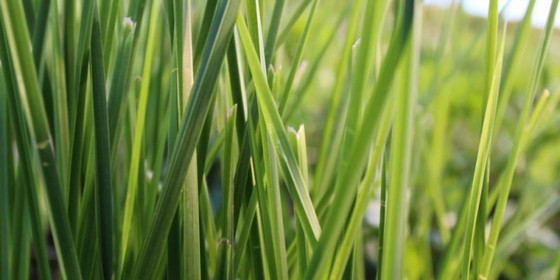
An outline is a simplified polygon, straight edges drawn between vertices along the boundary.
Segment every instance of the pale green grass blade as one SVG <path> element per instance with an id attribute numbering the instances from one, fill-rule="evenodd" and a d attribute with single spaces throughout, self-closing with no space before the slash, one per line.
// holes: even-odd
<path id="1" fill-rule="evenodd" d="M 548 17 L 546 29 L 543 41 L 533 69 L 533 73 L 526 93 L 522 112 L 517 122 L 517 126 L 514 139 L 513 150 L 506 166 L 504 173 L 503 185 L 500 185 L 500 192 L 492 224 L 490 235 L 484 256 L 484 261 L 482 273 L 483 277 L 487 277 L 490 271 L 492 260 L 497 243 L 502 221 L 509 195 L 515 170 L 515 166 L 527 140 L 532 135 L 527 131 L 534 95 L 536 94 L 538 85 L 550 43 L 556 13 L 560 1 L 554 0 L 552 4 Z"/>
<path id="2" fill-rule="evenodd" d="M 412 152 L 414 135 L 415 113 L 419 60 L 420 50 L 419 41 L 422 24 L 422 3 L 412 8 L 415 15 L 411 37 L 406 48 L 406 58 L 403 62 L 401 70 L 403 79 L 402 88 L 396 97 L 396 106 L 394 126 L 392 134 L 389 173 L 390 173 L 387 197 L 386 216 L 384 231 L 383 252 L 383 261 L 381 265 L 381 279 L 401 279 L 404 275 L 403 260 L 405 256 L 406 232 L 406 223 L 410 206 L 407 197 L 410 192 Z"/>
<path id="3" fill-rule="evenodd" d="M 158 28 L 161 23 L 158 16 L 159 10 L 159 5 L 160 1 L 156 0 L 152 0 L 151 4 L 148 31 L 147 43 L 142 74 L 143 77 L 140 92 L 140 97 L 138 101 L 138 108 L 134 132 L 134 140 L 132 148 L 132 155 L 130 163 L 130 169 L 128 175 L 128 181 L 126 191 L 126 199 L 124 211 L 120 253 L 120 259 L 121 263 L 119 265 L 122 270 L 127 253 L 127 249 L 131 228 L 133 212 L 135 205 L 139 181 L 138 181 L 141 158 L 141 151 L 143 143 L 144 134 L 144 130 L 146 123 L 146 114 L 148 103 L 148 97 L 150 89 L 150 76 L 154 59 Z"/>
<path id="4" fill-rule="evenodd" d="M 488 89 L 488 94 L 479 145 L 476 164 L 468 202 L 468 211 L 466 219 L 465 238 L 465 242 L 463 246 L 462 267 L 461 272 L 463 278 L 468 279 L 471 271 L 471 257 L 473 257 L 473 242 L 475 235 L 478 213 L 481 208 L 480 204 L 487 165 L 489 161 L 492 138 L 498 101 L 500 80 L 502 68 L 503 50 L 505 42 L 504 36 L 500 50 L 498 55 L 489 55 L 489 59 L 496 57 L 498 58 L 493 62 L 489 61 L 485 62 L 495 64 L 495 66 L 489 67 L 488 70 L 492 69 L 493 73 L 487 72 L 488 77 L 487 80 L 491 78 L 492 83 Z M 495 43 L 494 37 L 497 35 L 497 0 L 490 3 L 489 13 L 494 15 L 489 17 L 495 21 L 495 25 L 490 24 L 489 28 L 488 32 L 493 34 L 488 36 L 487 52 L 495 53 L 495 49 L 488 47 Z M 474 256 L 478 258 L 482 256 Z"/>

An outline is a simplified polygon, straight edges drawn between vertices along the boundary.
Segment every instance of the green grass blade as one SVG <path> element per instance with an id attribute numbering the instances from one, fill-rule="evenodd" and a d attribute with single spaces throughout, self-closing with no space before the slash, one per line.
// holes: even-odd
<path id="1" fill-rule="evenodd" d="M 381 279 L 399 279 L 403 277 L 403 261 L 405 254 L 406 234 L 406 224 L 409 208 L 407 194 L 410 190 L 412 152 L 414 125 L 414 120 L 416 100 L 419 60 L 419 41 L 422 23 L 421 3 L 413 7 L 415 16 L 411 38 L 408 42 L 406 59 L 402 69 L 403 85 L 401 91 L 396 98 L 396 105 L 395 120 L 391 144 L 391 159 L 389 169 L 390 176 L 386 204 L 386 217 L 384 230 L 383 256 Z"/>
<path id="2" fill-rule="evenodd" d="M 257 97 L 264 119 L 267 124 L 267 130 L 271 135 L 275 148 L 282 152 L 282 156 L 280 161 L 285 177 L 290 180 L 288 187 L 298 213 L 298 217 L 306 221 L 304 229 L 310 238 L 318 238 L 321 230 L 312 204 L 308 194 L 306 184 L 298 167 L 296 159 L 291 147 L 279 114 L 274 103 L 271 92 L 267 84 L 265 76 L 260 67 L 255 49 L 251 44 L 249 33 L 242 18 L 238 18 L 237 25 L 240 37 L 251 72 L 253 76 L 256 88 Z"/>
<path id="3" fill-rule="evenodd" d="M 155 216 L 149 230 L 147 239 L 144 243 L 140 256 L 135 267 L 134 278 L 149 278 L 155 265 L 154 261 L 160 258 L 165 242 L 164 237 L 169 230 L 175 210 L 179 201 L 179 197 L 186 175 L 185 169 L 193 159 L 194 149 L 202 132 L 203 124 L 199 119 L 205 119 L 210 107 L 219 69 L 222 63 L 230 39 L 233 26 L 238 10 L 240 1 L 222 1 L 217 8 L 218 12 L 211 25 L 209 35 L 202 55 L 200 67 L 197 72 L 191 96 L 181 128 L 178 140 L 171 155 L 170 167 L 163 186 L 163 191 L 157 204 Z"/>
<path id="4" fill-rule="evenodd" d="M 122 119 L 125 107 L 125 95 L 130 78 L 130 67 L 132 55 L 132 49 L 136 24 L 128 17 L 123 19 L 123 30 L 121 36 L 122 39 L 119 43 L 114 69 L 111 79 L 111 86 L 109 92 L 108 110 L 109 118 L 109 135 L 112 137 L 110 143 L 113 150 L 116 145 L 118 123 Z"/>
<path id="5" fill-rule="evenodd" d="M 405 6 L 398 20 L 398 25 L 389 47 L 388 52 L 383 62 L 379 75 L 378 82 L 375 86 L 372 96 L 366 105 L 364 112 L 364 118 L 370 122 L 360 128 L 352 149 L 349 154 L 349 166 L 341 172 L 335 191 L 337 197 L 329 211 L 324 229 L 324 233 L 314 251 L 312 260 L 309 269 L 306 274 L 306 278 L 320 278 L 319 272 L 327 270 L 332 252 L 334 252 L 336 244 L 343 227 L 342 223 L 349 211 L 358 187 L 363 167 L 367 160 L 367 154 L 363 151 L 368 149 L 378 127 L 381 113 L 389 92 L 398 65 L 406 44 L 410 36 L 414 12 L 414 1 L 404 1 Z"/>
<path id="6" fill-rule="evenodd" d="M 30 48 L 30 38 L 28 34 L 21 4 L 19 1 L 1 1 L 0 8 L 8 44 L 14 63 L 15 73 L 22 78 L 17 80 L 26 121 L 30 125 L 32 138 L 41 158 L 41 165 L 45 179 L 51 217 L 52 227 L 54 233 L 57 250 L 59 255 L 64 276 L 75 279 L 82 279 L 75 249 L 73 245 L 73 239 L 64 201 L 64 197 L 57 170 L 49 127 L 36 73 Z"/>
<path id="7" fill-rule="evenodd" d="M 95 132 L 96 168 L 96 190 L 95 195 L 96 199 L 97 219 L 100 233 L 101 255 L 104 279 L 111 279 L 113 274 L 113 205 L 111 179 L 110 140 L 107 108 L 103 53 L 101 33 L 98 13 L 95 7 L 91 44 L 91 58 L 93 93 L 94 120 Z"/>
<path id="8" fill-rule="evenodd" d="M 500 185 L 500 191 L 489 238 L 484 255 L 484 260 L 482 274 L 483 277 L 487 277 L 490 271 L 492 260 L 497 243 L 502 221 L 510 191 L 517 161 L 521 153 L 524 149 L 525 140 L 532 135 L 527 131 L 529 118 L 534 96 L 537 91 L 538 82 L 540 78 L 549 46 L 556 14 L 560 1 L 556 0 L 552 2 L 553 3 L 549 12 L 545 34 L 538 56 L 533 69 L 533 73 L 525 98 L 523 109 L 519 118 L 514 141 L 513 150 L 506 166 L 504 174 L 503 185 Z"/>
<path id="9" fill-rule="evenodd" d="M 10 141 L 8 131 L 8 120 L 7 91 L 4 79 L 4 67 L 0 67 L 0 208 L 0 268 L 1 272 L 0 277 L 3 280 L 8 280 L 10 275 L 9 270 L 10 234 L 9 236 L 10 226 L 8 202 L 9 173 L 10 173 L 8 164 L 11 162 L 8 159 L 8 149 Z M 0 27 L 0 32 L 3 32 L 2 27 Z M 0 42 L 3 46 L 3 39 Z M 1 45 L 0 48 L 4 49 Z"/>
<path id="10" fill-rule="evenodd" d="M 135 207 L 135 203 L 138 190 L 138 181 L 141 159 L 142 147 L 144 136 L 144 130 L 146 123 L 146 113 L 148 105 L 148 96 L 150 91 L 151 73 L 154 59 L 158 26 L 161 24 L 158 16 L 159 10 L 159 5 L 160 1 L 156 0 L 152 0 L 151 4 L 148 36 L 143 68 L 142 73 L 143 78 L 142 80 L 135 125 L 134 134 L 134 140 L 132 148 L 132 154 L 128 176 L 128 181 L 126 191 L 126 199 L 123 220 L 123 225 L 121 241 L 120 258 L 121 271 L 127 254 L 127 249 L 132 222 L 133 211 Z"/>
<path id="11" fill-rule="evenodd" d="M 483 123 L 477 158 L 470 194 L 468 200 L 468 210 L 466 222 L 466 234 L 464 246 L 463 245 L 462 274 L 463 278 L 468 279 L 471 269 L 471 260 L 473 249 L 472 245 L 475 235 L 478 213 L 482 206 L 480 206 L 486 169 L 489 161 L 490 149 L 491 145 L 497 107 L 497 103 L 499 94 L 499 87 L 502 67 L 503 51 L 505 40 L 504 36 L 499 53 L 495 62 L 495 67 L 489 67 L 495 72 L 487 74 L 491 76 L 492 82 L 488 90 L 488 95 Z M 497 1 L 493 1 L 496 3 L 491 2 L 490 8 L 490 12 L 495 14 L 495 19 L 497 22 Z M 489 30 L 490 33 L 497 34 L 497 24 L 494 30 Z M 490 39 L 488 44 L 491 45 L 493 40 Z M 494 52 L 490 48 L 488 52 Z M 482 256 L 474 256 L 478 258 Z"/>
<path id="12" fill-rule="evenodd" d="M 292 88 L 296 74 L 298 71 L 303 55 L 304 50 L 310 33 L 311 27 L 314 21 L 314 16 L 317 9 L 318 4 L 320 0 L 311 0 L 313 1 L 310 12 L 308 16 L 303 34 L 298 46 L 297 52 L 294 60 L 293 60 L 287 80 L 285 83 L 284 88 L 280 96 L 279 107 L 279 112 L 283 115 L 293 90 Z"/>

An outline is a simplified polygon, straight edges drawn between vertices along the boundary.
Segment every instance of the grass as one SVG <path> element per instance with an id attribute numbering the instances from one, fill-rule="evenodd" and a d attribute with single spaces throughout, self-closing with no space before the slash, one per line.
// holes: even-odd
<path id="1" fill-rule="evenodd" d="M 418 0 L 298 1 L 226 0 L 56 1 L 0 0 L 0 279 L 374 279 L 522 279 L 549 279 L 560 276 L 559 140 L 557 111 L 560 65 L 553 25 L 559 1 L 552 1 L 545 29 L 530 28 L 530 15 L 537 1 L 530 0 L 528 10 L 520 23 L 506 23 L 499 13 L 497 0 L 489 1 L 487 19 L 473 18 L 463 13 L 458 0 L 445 10 L 427 6 Z"/>

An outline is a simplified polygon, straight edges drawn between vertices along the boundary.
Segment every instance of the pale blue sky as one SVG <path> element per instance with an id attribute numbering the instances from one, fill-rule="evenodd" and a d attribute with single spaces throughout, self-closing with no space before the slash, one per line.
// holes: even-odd
<path id="1" fill-rule="evenodd" d="M 509 21 L 517 21 L 523 16 L 530 0 L 511 0 L 511 2 L 504 12 L 505 19 Z M 535 27 L 544 27 L 548 13 L 552 0 L 537 0 L 534 12 L 532 16 L 532 22 Z M 489 2 L 489 0 L 463 0 L 462 6 L 466 13 L 478 16 L 486 16 Z M 423 0 L 428 5 L 449 6 L 453 0 Z M 555 26 L 560 28 L 560 13 L 558 13 L 556 17 Z M 499 0 L 500 10 L 509 0 Z"/>

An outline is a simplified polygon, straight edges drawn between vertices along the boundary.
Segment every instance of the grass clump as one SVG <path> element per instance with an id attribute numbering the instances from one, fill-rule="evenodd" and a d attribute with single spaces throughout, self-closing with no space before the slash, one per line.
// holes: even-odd
<path id="1" fill-rule="evenodd" d="M 457 0 L 446 11 L 425 5 L 419 0 L 300 1 L 225 0 L 57 1 L 0 0 L 0 279 L 54 278 L 73 279 L 444 279 L 553 278 L 560 274 L 559 193 L 557 110 L 559 63 L 553 32 L 559 0 L 552 0 L 545 29 L 531 29 L 529 20 L 537 0 L 531 0 L 522 21 L 508 24 L 501 19 L 497 0 L 488 2 L 488 19 L 473 18 L 463 13 Z"/>

